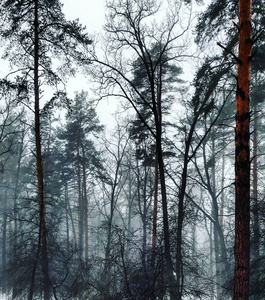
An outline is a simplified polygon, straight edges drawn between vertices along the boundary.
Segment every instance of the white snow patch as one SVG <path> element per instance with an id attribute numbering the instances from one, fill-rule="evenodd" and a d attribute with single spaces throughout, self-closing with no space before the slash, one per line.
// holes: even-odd
<path id="1" fill-rule="evenodd" d="M 8 297 L 8 295 L 0 293 L 0 300 L 8 300 L 12 298 Z"/>

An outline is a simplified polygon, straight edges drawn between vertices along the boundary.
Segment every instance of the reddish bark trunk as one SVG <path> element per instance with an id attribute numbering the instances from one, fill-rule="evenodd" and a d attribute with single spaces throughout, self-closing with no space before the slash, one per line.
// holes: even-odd
<path id="1" fill-rule="evenodd" d="M 236 130 L 235 145 L 236 151 L 235 174 L 235 187 L 236 191 L 235 208 L 235 246 L 234 250 L 235 256 L 234 285 L 234 300 L 245 300 L 249 299 L 249 282 L 250 238 L 250 161 L 249 132 L 249 124 L 250 120 L 249 107 L 250 72 L 251 68 L 251 52 L 252 48 L 251 33 L 251 0 L 239 0 L 239 44 L 238 67 L 238 80 L 236 96 Z"/>

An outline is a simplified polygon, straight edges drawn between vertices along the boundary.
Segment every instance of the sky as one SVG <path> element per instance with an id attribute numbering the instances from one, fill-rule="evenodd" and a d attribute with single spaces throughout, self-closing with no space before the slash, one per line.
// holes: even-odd
<path id="1" fill-rule="evenodd" d="M 63 12 L 67 20 L 72 20 L 79 19 L 80 23 L 85 26 L 88 34 L 91 35 L 96 35 L 102 32 L 102 29 L 105 22 L 105 0 L 60 0 L 63 5 Z M 84 90 L 89 92 L 92 86 L 90 78 L 80 74 L 75 77 L 68 80 L 67 88 L 68 96 L 73 99 L 75 91 L 79 91 Z M 115 112 L 115 107 L 106 101 L 101 103 L 97 106 L 97 112 L 101 122 L 105 124 L 109 122 L 113 118 L 109 115 Z M 1 64 L 0 73 L 0 78 L 5 77 L 9 72 L 9 63 L 0 59 Z M 0 47 L 0 57 L 2 52 Z"/>
<path id="2" fill-rule="evenodd" d="M 67 19 L 73 20 L 78 18 L 81 24 L 86 25 L 88 34 L 95 35 L 102 33 L 105 20 L 106 9 L 105 6 L 105 0 L 61 0 L 64 6 L 63 11 Z M 112 114 L 114 114 L 117 108 L 119 99 L 112 99 L 106 100 L 102 100 L 99 104 L 97 108 L 97 112 L 101 123 L 108 125 L 109 127 L 113 120 Z M 92 86 L 90 79 L 83 76 L 78 76 L 74 79 L 70 79 L 67 88 L 70 96 L 73 97 L 75 91 L 80 91 L 83 89 L 89 91 Z"/>
<path id="3" fill-rule="evenodd" d="M 64 4 L 63 11 L 67 19 L 79 19 L 81 23 L 87 26 L 87 30 L 92 33 L 96 32 L 100 32 L 104 23 L 105 19 L 105 0 L 74 0 L 76 1 L 70 0 L 62 0 L 63 6 Z"/>
<path id="4" fill-rule="evenodd" d="M 71 20 L 78 19 L 82 25 L 86 26 L 88 34 L 93 36 L 102 33 L 105 20 L 106 9 L 105 8 L 105 0 L 60 0 L 63 5 L 63 12 L 65 15 L 67 20 Z M 113 121 L 112 115 L 116 110 L 118 105 L 119 99 L 112 99 L 106 100 L 102 100 L 99 104 L 97 108 L 97 112 L 100 119 L 101 123 L 108 124 Z M 70 98 L 73 98 L 75 91 L 79 91 L 84 90 L 89 92 L 93 85 L 90 78 L 80 74 L 75 77 L 68 80 L 67 89 Z M 1 76 L 4 75 L 0 69 Z M 92 91 L 90 93 L 91 97 L 93 97 Z M 3 62 L 1 62 L 1 66 L 3 66 Z"/>
<path id="5" fill-rule="evenodd" d="M 105 24 L 105 15 L 106 11 L 105 6 L 105 0 L 65 0 L 60 1 L 63 5 L 63 11 L 67 20 L 79 19 L 80 23 L 85 26 L 89 35 L 97 35 L 102 33 L 104 22 Z M 117 101 L 114 103 L 112 98 L 112 102 L 104 100 L 99 103 L 97 107 L 97 113 L 101 122 L 105 125 L 110 125 L 109 123 L 113 122 L 112 114 L 114 114 L 116 109 L 116 105 Z M 89 77 L 85 78 L 84 75 L 77 75 L 76 78 L 71 78 L 68 85 L 67 89 L 70 96 L 73 97 L 75 91 L 79 91 L 84 90 L 89 92 L 92 87 L 92 85 Z"/>

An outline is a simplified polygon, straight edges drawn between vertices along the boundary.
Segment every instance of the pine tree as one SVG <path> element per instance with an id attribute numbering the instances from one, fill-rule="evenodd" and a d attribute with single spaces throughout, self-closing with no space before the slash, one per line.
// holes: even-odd
<path id="1" fill-rule="evenodd" d="M 41 113 L 40 100 L 42 91 L 41 88 L 43 84 L 56 86 L 63 80 L 58 75 L 63 72 L 71 75 L 74 71 L 72 61 L 76 60 L 83 63 L 87 59 L 86 52 L 86 48 L 92 41 L 83 33 L 83 29 L 76 21 L 67 23 L 62 12 L 60 2 L 56 0 L 7 0 L 2 2 L 0 14 L 1 16 L 1 25 L 0 34 L 7 44 L 5 51 L 4 57 L 9 59 L 13 67 L 17 67 L 16 72 L 20 79 L 21 84 L 28 87 L 29 94 L 34 96 L 34 104 L 26 103 L 34 113 L 35 118 L 34 125 L 35 144 L 37 187 L 39 219 L 39 237 L 38 248 L 30 282 L 28 300 L 33 299 L 36 272 L 39 255 L 41 255 L 41 262 L 43 273 L 43 282 L 44 300 L 50 299 L 50 292 L 51 284 L 49 276 L 49 270 L 45 208 L 44 182 L 43 173 L 43 158 L 41 138 Z M 56 58 L 62 61 L 58 70 L 54 70 L 54 63 L 53 59 L 56 54 Z M 53 103 L 58 99 L 61 94 L 57 92 L 50 102 Z M 82 51 L 78 50 L 81 45 Z"/>
<path id="2" fill-rule="evenodd" d="M 95 176 L 101 167 L 99 155 L 95 147 L 93 139 L 103 128 L 99 123 L 96 113 L 92 103 L 88 103 L 87 99 L 88 95 L 83 91 L 79 93 L 76 93 L 74 102 L 71 106 L 71 110 L 66 117 L 66 128 L 61 131 L 58 137 L 65 142 L 65 160 L 63 163 L 71 167 L 76 176 L 78 189 L 78 195 L 79 241 L 80 258 L 84 254 L 85 260 L 88 260 L 88 192 L 87 181 L 88 171 Z"/>

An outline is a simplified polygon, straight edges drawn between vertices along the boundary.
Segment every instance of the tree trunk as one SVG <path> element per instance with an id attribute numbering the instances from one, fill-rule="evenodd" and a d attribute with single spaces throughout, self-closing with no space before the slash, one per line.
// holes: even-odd
<path id="1" fill-rule="evenodd" d="M 129 242 L 131 240 L 131 227 L 132 209 L 133 196 L 132 191 L 132 179 L 131 162 L 129 162 L 129 170 L 128 179 L 129 183 L 128 200 L 128 204 L 127 221 L 127 232 L 126 237 Z M 128 255 L 129 249 L 129 243 L 128 241 L 126 244 L 126 255 Z"/>
<path id="2" fill-rule="evenodd" d="M 259 214 L 258 195 L 258 168 L 257 164 L 258 146 L 257 139 L 258 141 L 258 130 L 257 107 L 257 101 L 254 104 L 254 115 L 253 150 L 253 195 L 252 199 L 253 223 L 253 251 L 252 255 L 254 263 L 255 272 L 253 278 L 253 283 L 255 286 L 255 291 L 253 299 L 258 300 L 260 296 L 259 297 L 260 291 L 260 284 L 259 280 L 260 272 L 260 253 L 259 249 L 260 239 Z"/>
<path id="3" fill-rule="evenodd" d="M 176 258 L 176 266 L 177 286 L 179 298 L 178 296 L 177 300 L 181 300 L 182 296 L 182 287 L 184 283 L 183 282 L 184 279 L 182 275 L 183 271 L 182 247 L 182 233 L 184 217 L 184 200 L 186 189 L 187 179 L 188 171 L 187 173 L 188 161 L 188 156 L 190 144 L 186 141 L 186 146 L 184 160 L 184 164 L 181 177 L 182 179 L 180 188 L 179 193 L 178 214 L 177 231 L 177 237 Z"/>
<path id="4" fill-rule="evenodd" d="M 64 186 L 65 209 L 65 213 L 66 221 L 65 219 L 66 224 L 66 228 L 67 244 L 67 254 L 69 258 L 70 248 L 70 233 L 69 226 L 68 209 L 68 188 L 67 181 Z"/>
<path id="5" fill-rule="evenodd" d="M 83 244 L 84 238 L 84 210 L 83 212 L 84 206 L 83 206 L 82 187 L 81 172 L 80 163 L 79 142 L 78 140 L 77 149 L 77 175 L 78 195 L 78 238 L 79 254 L 80 258 L 83 258 L 83 254 L 84 242 Z"/>
<path id="6" fill-rule="evenodd" d="M 224 213 L 225 195 L 224 191 L 225 173 L 225 138 L 223 135 L 222 144 L 222 149 L 223 147 L 222 156 L 222 167 L 221 184 L 221 198 L 220 209 L 219 222 L 221 227 L 223 228 L 224 224 Z"/>
<path id="7" fill-rule="evenodd" d="M 165 249 L 165 258 L 166 264 L 165 268 L 164 268 L 171 300 L 176 300 L 180 299 L 178 295 L 178 291 L 176 288 L 176 282 L 173 273 L 174 270 L 173 267 L 170 245 L 170 235 L 168 215 L 168 210 L 167 197 L 166 184 L 164 164 L 163 158 L 162 139 L 162 104 L 161 106 L 162 98 L 162 64 L 159 65 L 159 70 L 157 70 L 157 78 L 158 82 L 155 84 L 154 80 L 153 73 L 149 75 L 150 84 L 152 96 L 152 101 L 154 117 L 155 124 L 156 130 L 156 152 L 157 162 L 159 170 L 159 174 L 161 191 L 162 209 L 163 223 L 164 245 Z"/>
<path id="8" fill-rule="evenodd" d="M 103 278 L 106 289 L 104 297 L 104 299 L 108 299 L 110 291 L 110 280 L 111 260 L 110 262 L 111 247 L 112 231 L 114 214 L 115 204 L 115 195 L 118 182 L 118 175 L 121 162 L 122 161 L 118 160 L 115 172 L 115 176 L 114 180 L 112 184 L 112 188 L 110 202 L 110 214 L 108 218 L 107 225 L 107 242 L 105 250 L 105 261 Z"/>
<path id="9" fill-rule="evenodd" d="M 236 98 L 236 127 L 235 148 L 236 152 L 235 173 L 235 188 L 236 192 L 235 207 L 235 246 L 234 250 L 235 256 L 234 285 L 234 300 L 245 300 L 249 299 L 249 284 L 250 238 L 250 169 L 249 124 L 250 120 L 249 107 L 250 72 L 251 66 L 252 35 L 251 34 L 251 0 L 239 0 L 239 45 L 238 68 L 238 74 Z"/>
<path id="10" fill-rule="evenodd" d="M 85 151 L 83 145 L 81 141 L 82 155 L 83 162 L 82 164 L 83 182 L 83 196 L 84 202 L 83 200 L 84 218 L 84 230 L 85 248 L 85 260 L 88 261 L 88 204 L 87 191 L 86 174 L 85 155 Z"/>
<path id="11" fill-rule="evenodd" d="M 215 221 L 214 226 L 214 233 L 215 253 L 216 275 L 216 290 L 218 300 L 221 296 L 222 292 L 222 287 L 225 286 L 225 280 L 227 280 L 227 274 L 229 274 L 229 266 L 227 257 L 227 253 L 223 231 L 223 229 L 220 223 L 219 212 L 219 207 L 216 195 L 216 171 L 215 148 L 215 144 L 216 136 L 215 131 L 213 128 L 211 137 L 212 151 L 212 162 L 211 183 L 210 178 L 207 168 L 205 146 L 204 149 L 204 157 L 206 174 L 209 192 L 211 196 L 212 200 L 212 216 Z"/>
<path id="12" fill-rule="evenodd" d="M 210 243 L 210 278 L 213 279 L 214 275 L 214 270 L 215 264 L 214 255 L 213 238 L 213 222 L 211 222 L 210 225 L 209 235 Z M 211 285 L 211 294 L 213 298 L 215 295 L 215 285 L 213 282 Z M 205 220 L 206 226 L 205 226 L 207 229 L 207 223 Z"/>
<path id="13" fill-rule="evenodd" d="M 3 201 L 3 207 L 2 226 L 2 259 L 1 264 L 2 262 L 1 274 L 3 274 L 2 285 L 2 290 L 4 294 L 6 292 L 6 288 L 7 280 L 6 276 L 5 276 L 7 268 L 7 186 L 6 188 Z"/>
<path id="14" fill-rule="evenodd" d="M 111 201 L 110 215 L 108 219 L 107 230 L 107 242 L 105 252 L 105 259 L 104 270 L 103 279 L 105 287 L 104 299 L 109 299 L 110 287 L 110 274 L 111 264 L 110 260 L 111 246 L 112 230 L 112 226 L 114 211 L 114 205 L 113 201 L 114 199 L 112 196 Z"/>
<path id="15" fill-rule="evenodd" d="M 146 266 L 146 257 L 147 251 L 146 253 L 147 245 L 147 197 L 147 179 L 148 175 L 147 168 L 148 167 L 144 166 L 144 173 L 143 192 L 143 199 L 142 197 L 143 203 L 143 208 L 141 216 L 142 218 L 142 232 L 143 236 L 142 245 L 142 260 L 144 268 L 145 270 Z"/>
<path id="16" fill-rule="evenodd" d="M 222 276 L 221 269 L 221 265 L 223 262 L 221 256 L 220 242 L 216 223 L 219 223 L 219 209 L 216 197 L 216 170 L 215 147 L 215 140 L 216 136 L 215 134 L 215 130 L 213 127 L 211 134 L 211 158 L 212 162 L 211 169 L 211 183 L 209 176 L 208 176 L 207 177 L 210 193 L 212 197 L 212 216 L 215 220 L 214 229 L 213 234 L 214 232 L 214 237 L 215 257 L 216 279 L 216 293 L 217 299 L 219 299 L 221 294 L 221 290 L 222 282 L 221 278 Z M 205 161 L 206 159 L 205 148 L 204 149 L 204 153 Z M 208 171 L 206 169 L 207 175 L 208 175 Z"/>
<path id="17" fill-rule="evenodd" d="M 157 136 L 156 146 L 157 148 L 157 154 L 159 170 L 161 190 L 162 201 L 163 221 L 164 245 L 165 243 L 165 258 L 166 264 L 164 269 L 166 277 L 168 284 L 168 289 L 170 293 L 170 300 L 180 300 L 181 298 L 179 294 L 178 286 L 176 286 L 176 282 L 173 273 L 173 266 L 170 247 L 170 235 L 168 218 L 167 197 L 166 191 L 165 174 L 164 168 L 163 155 L 161 141 L 161 134 Z"/>
<path id="18" fill-rule="evenodd" d="M 154 268 L 155 260 L 156 243 L 157 231 L 157 221 L 158 203 L 158 184 L 159 180 L 158 171 L 158 165 L 157 156 L 156 154 L 155 163 L 155 174 L 154 191 L 154 195 L 153 214 L 152 235 L 152 252 L 151 263 L 152 269 Z"/>
<path id="19" fill-rule="evenodd" d="M 71 225 L 75 246 L 77 246 L 77 238 L 76 229 L 73 216 L 72 210 L 70 204 L 69 196 L 68 191 L 68 185 L 69 184 L 65 183 L 65 203 L 66 215 L 70 217 Z M 69 232 L 70 234 L 70 230 L 69 228 Z"/>
<path id="20" fill-rule="evenodd" d="M 16 257 L 17 253 L 17 238 L 16 238 L 18 230 L 18 206 L 19 192 L 20 194 L 19 188 L 21 168 L 21 162 L 22 158 L 23 148 L 25 134 L 25 130 L 23 127 L 23 130 L 21 134 L 21 140 L 18 145 L 18 152 L 17 165 L 15 181 L 14 196 L 14 234 L 13 253 L 14 257 Z"/>
<path id="21" fill-rule="evenodd" d="M 34 84 L 35 106 L 35 131 L 36 153 L 36 164 L 37 176 L 38 198 L 39 212 L 40 230 L 39 235 L 40 233 L 40 248 L 42 260 L 43 280 L 44 300 L 50 300 L 50 292 L 49 273 L 48 260 L 47 239 L 45 211 L 44 189 L 43 180 L 43 166 L 42 157 L 41 142 L 40 123 L 40 119 L 39 96 L 40 95 L 39 88 L 39 28 L 38 11 L 39 5 L 38 0 L 35 0 L 35 6 L 34 35 Z"/>

